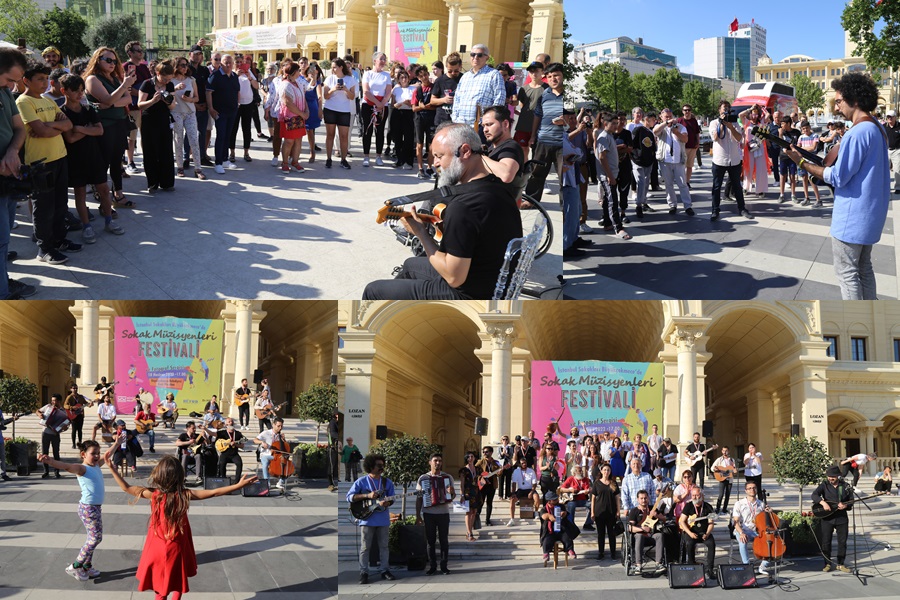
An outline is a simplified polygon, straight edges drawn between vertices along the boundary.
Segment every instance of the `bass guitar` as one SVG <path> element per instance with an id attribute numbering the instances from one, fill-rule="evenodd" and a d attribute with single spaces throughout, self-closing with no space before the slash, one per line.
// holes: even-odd
<path id="1" fill-rule="evenodd" d="M 271 408 L 263 409 L 255 409 L 256 417 L 261 420 L 276 416 L 276 411 L 283 407 L 288 402 L 285 401 Z"/>
<path id="2" fill-rule="evenodd" d="M 836 502 L 827 502 L 831 508 L 827 511 L 818 501 L 812 505 L 812 513 L 815 518 L 829 518 L 836 514 L 839 510 Z M 884 495 L 889 493 L 889 491 L 882 491 L 863 497 L 857 499 L 853 499 L 845 503 L 845 506 L 849 506 L 860 500 L 865 500 L 879 496 Z M 843 511 L 847 509 L 839 509 Z"/>
<path id="3" fill-rule="evenodd" d="M 392 496 L 372 498 L 367 498 L 351 502 L 349 505 L 348 510 L 355 519 L 362 520 L 366 520 L 376 513 L 387 509 L 379 503 L 386 501 L 392 501 L 399 498 L 419 496 L 423 495 L 423 491 L 415 491 L 404 494 L 399 494 Z"/>
<path id="4" fill-rule="evenodd" d="M 710 447 L 703 451 L 697 451 L 693 453 L 687 455 L 687 461 L 690 466 L 694 466 L 698 462 L 708 453 L 718 448 L 718 445 L 714 445 Z"/>
<path id="5" fill-rule="evenodd" d="M 649 514 L 641 524 L 641 527 L 646 527 L 653 529 L 659 520 L 659 516 L 653 517 L 652 513 L 657 510 L 661 501 L 665 498 L 672 497 L 672 491 L 671 487 L 667 485 L 657 499 L 654 504 Z"/>

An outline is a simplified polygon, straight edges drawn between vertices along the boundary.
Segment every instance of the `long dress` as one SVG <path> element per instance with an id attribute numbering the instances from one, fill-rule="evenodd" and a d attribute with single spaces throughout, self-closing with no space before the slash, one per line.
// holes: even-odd
<path id="1" fill-rule="evenodd" d="M 151 519 L 136 576 L 139 581 L 139 591 L 152 590 L 158 594 L 165 595 L 174 592 L 185 593 L 189 591 L 188 578 L 197 575 L 197 564 L 190 526 L 186 512 L 183 518 L 181 534 L 176 532 L 172 540 L 166 540 L 166 524 L 164 512 L 166 494 L 156 490 L 151 499 Z M 155 513 L 156 517 L 155 527 L 152 517 Z"/>
<path id="2" fill-rule="evenodd" d="M 321 124 L 319 116 L 319 103 L 317 89 L 322 84 L 317 83 L 314 85 L 310 84 L 305 93 L 305 96 L 309 112 L 309 116 L 305 126 L 307 131 L 317 129 Z"/>
<path id="3" fill-rule="evenodd" d="M 611 448 L 610 466 L 611 466 L 613 477 L 624 477 L 626 469 L 625 460 L 625 451 L 620 448 Z"/>

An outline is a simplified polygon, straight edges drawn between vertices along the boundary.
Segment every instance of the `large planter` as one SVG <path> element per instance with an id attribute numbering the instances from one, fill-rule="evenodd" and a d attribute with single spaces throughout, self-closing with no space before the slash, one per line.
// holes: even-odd
<path id="1" fill-rule="evenodd" d="M 408 523 L 415 520 L 407 518 L 406 522 L 400 521 L 391 524 L 391 528 L 394 539 L 390 555 L 390 564 L 406 566 L 409 570 L 421 570 L 427 561 L 427 551 L 424 525 L 417 525 Z"/>
<path id="2" fill-rule="evenodd" d="M 787 529 L 784 535 L 786 555 L 790 557 L 815 556 L 820 555 L 820 549 L 818 544 L 814 541 L 795 541 L 794 536 L 791 529 Z M 820 522 L 816 519 L 814 529 L 816 539 L 821 539 L 821 529 L 818 524 Z"/>
<path id="3" fill-rule="evenodd" d="M 10 467 L 13 468 L 19 465 L 28 465 L 30 471 L 35 471 L 37 468 L 37 444 L 32 442 L 28 443 L 12 442 L 10 450 L 11 457 Z"/>
<path id="4" fill-rule="evenodd" d="M 300 477 L 303 479 L 319 479 L 326 478 L 328 474 L 327 453 L 327 449 L 323 448 L 316 448 L 311 444 L 300 444 L 299 453 L 301 454 Z"/>

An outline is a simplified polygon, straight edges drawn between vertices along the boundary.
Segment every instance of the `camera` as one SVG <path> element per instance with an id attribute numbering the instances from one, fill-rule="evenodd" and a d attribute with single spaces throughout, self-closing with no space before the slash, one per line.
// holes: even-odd
<path id="1" fill-rule="evenodd" d="M 725 114 L 723 121 L 726 122 L 734 123 L 738 122 L 738 115 L 730 111 Z"/>
<path id="2" fill-rule="evenodd" d="M 6 177 L 0 178 L 0 195 L 8 196 L 10 199 L 17 200 L 23 199 L 53 190 L 55 183 L 54 177 L 42 160 L 29 165 L 23 164 L 20 168 L 19 177 Z"/>
<path id="3" fill-rule="evenodd" d="M 171 105 L 174 101 L 174 97 L 170 92 L 166 91 L 161 91 L 160 94 L 163 102 L 167 104 L 167 105 Z"/>

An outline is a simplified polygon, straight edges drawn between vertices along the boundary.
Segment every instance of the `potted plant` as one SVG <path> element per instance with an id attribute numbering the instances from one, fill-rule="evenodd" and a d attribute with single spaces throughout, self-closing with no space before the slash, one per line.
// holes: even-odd
<path id="1" fill-rule="evenodd" d="M 0 407 L 8 418 L 14 418 L 20 415 L 30 413 L 39 407 L 38 387 L 26 378 L 20 378 L 16 376 L 0 377 Z M 12 441 L 4 443 L 4 450 L 7 454 L 7 462 L 11 465 L 18 465 L 21 457 L 27 457 L 30 469 L 35 469 L 37 464 L 36 457 L 37 443 L 22 437 L 16 438 L 15 433 L 15 420 L 11 422 L 12 430 Z M 7 446 L 11 449 L 7 453 Z"/>
<path id="2" fill-rule="evenodd" d="M 317 424 L 316 433 L 316 445 L 319 441 L 319 434 L 321 425 L 330 421 L 338 406 L 338 396 L 336 384 L 317 382 L 309 386 L 308 390 L 300 394 L 295 400 L 297 412 L 300 419 L 313 421 Z"/>
<path id="3" fill-rule="evenodd" d="M 327 450 L 327 445 L 323 444 L 305 443 L 301 443 L 297 445 L 303 457 L 301 461 L 300 474 L 301 478 L 306 479 L 316 479 L 323 478 L 327 476 L 326 454 Z"/>
<path id="4" fill-rule="evenodd" d="M 785 539 L 787 555 L 795 556 L 817 554 L 819 550 L 817 544 L 819 526 L 816 519 L 802 510 L 804 488 L 823 482 L 825 470 L 834 462 L 825 446 L 815 438 L 792 436 L 772 453 L 772 462 L 777 482 L 782 485 L 787 482 L 791 482 L 799 486 L 797 511 L 786 511 L 779 514 L 787 529 Z"/>
<path id="5" fill-rule="evenodd" d="M 4 439 L 4 449 L 6 460 L 8 467 L 12 469 L 19 464 L 19 457 L 25 457 L 30 470 L 37 470 L 37 457 L 38 442 L 20 436 L 12 439 Z"/>

